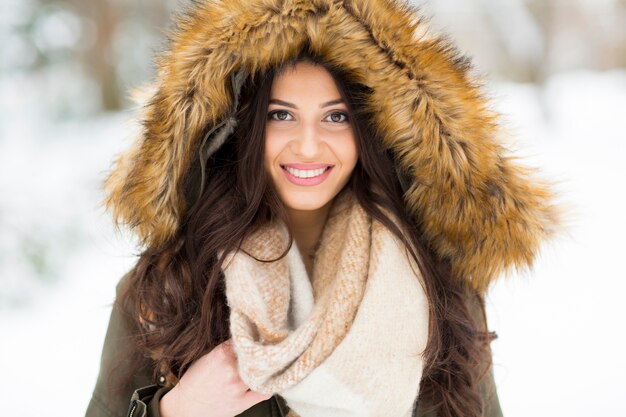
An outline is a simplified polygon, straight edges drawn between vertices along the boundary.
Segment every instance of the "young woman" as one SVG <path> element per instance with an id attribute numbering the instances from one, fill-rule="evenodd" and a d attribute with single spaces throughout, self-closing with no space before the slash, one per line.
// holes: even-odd
<path id="1" fill-rule="evenodd" d="M 103 351 L 100 374 L 86 416 L 324 416 L 502 416 L 491 371 L 490 342 L 496 334 L 487 330 L 483 297 L 494 278 L 506 268 L 531 264 L 541 240 L 549 236 L 558 220 L 549 189 L 531 180 L 527 170 L 513 163 L 497 140 L 497 120 L 468 74 L 468 65 L 443 40 L 427 36 L 415 12 L 401 2 L 379 0 L 345 1 L 258 1 L 200 1 L 180 20 L 168 51 L 160 57 L 156 87 L 143 116 L 144 129 L 135 147 L 120 157 L 107 181 L 107 203 L 117 220 L 134 227 L 144 247 L 136 265 L 120 282 Z"/>

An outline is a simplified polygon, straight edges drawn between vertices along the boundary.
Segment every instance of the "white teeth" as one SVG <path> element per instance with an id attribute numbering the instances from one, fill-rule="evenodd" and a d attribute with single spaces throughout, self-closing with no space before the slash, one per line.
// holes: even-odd
<path id="1" fill-rule="evenodd" d="M 304 170 L 296 169 L 289 167 L 284 167 L 288 172 L 295 176 L 299 178 L 309 178 L 318 176 L 325 172 L 328 168 L 323 168 L 312 170 Z"/>

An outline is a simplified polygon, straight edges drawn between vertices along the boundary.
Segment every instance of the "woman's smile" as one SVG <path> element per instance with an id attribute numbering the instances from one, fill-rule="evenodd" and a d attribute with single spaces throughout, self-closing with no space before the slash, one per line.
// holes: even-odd
<path id="1" fill-rule="evenodd" d="M 297 185 L 304 186 L 312 186 L 317 185 L 321 183 L 330 175 L 331 167 L 330 168 L 315 170 L 293 170 L 289 168 L 284 168 L 283 171 L 287 179 L 291 182 Z"/>

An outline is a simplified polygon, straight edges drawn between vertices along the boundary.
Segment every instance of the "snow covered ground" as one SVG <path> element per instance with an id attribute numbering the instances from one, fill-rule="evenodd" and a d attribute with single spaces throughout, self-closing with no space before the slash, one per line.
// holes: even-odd
<path id="1" fill-rule="evenodd" d="M 508 417 L 625 415 L 626 338 L 624 334 L 626 274 L 619 264 L 624 252 L 626 200 L 622 183 L 626 178 L 626 71 L 602 73 L 566 73 L 551 78 L 542 90 L 529 85 L 495 84 L 486 86 L 498 109 L 505 113 L 506 126 L 516 134 L 519 152 L 529 164 L 541 167 L 542 175 L 557 180 L 564 202 L 572 206 L 569 233 L 546 246 L 533 271 L 504 277 L 492 289 L 488 297 L 489 327 L 500 335 L 492 344 L 497 385 L 504 414 Z M 100 352 L 117 280 L 135 261 L 133 241 L 127 234 L 115 234 L 108 216 L 98 206 L 103 196 L 98 186 L 115 153 L 127 147 L 134 128 L 128 124 L 129 114 L 112 114 L 90 121 L 61 124 L 50 123 L 39 109 L 28 83 L 13 79 L 0 83 L 0 224 L 0 367 L 0 416 L 83 416 L 98 372 Z M 39 280 L 30 277 L 36 272 L 25 260 L 34 258 L 57 279 Z M 25 258 L 24 249 L 43 248 Z"/>

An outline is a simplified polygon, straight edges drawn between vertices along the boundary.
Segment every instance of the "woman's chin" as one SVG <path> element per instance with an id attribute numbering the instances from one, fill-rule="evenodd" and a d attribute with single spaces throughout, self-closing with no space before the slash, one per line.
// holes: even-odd
<path id="1" fill-rule="evenodd" d="M 289 210 L 298 211 L 314 211 L 318 210 L 322 208 L 329 203 L 330 199 L 328 198 L 322 198 L 318 195 L 316 196 L 312 196 L 308 195 L 300 196 L 293 195 L 282 199 L 285 205 Z"/>

